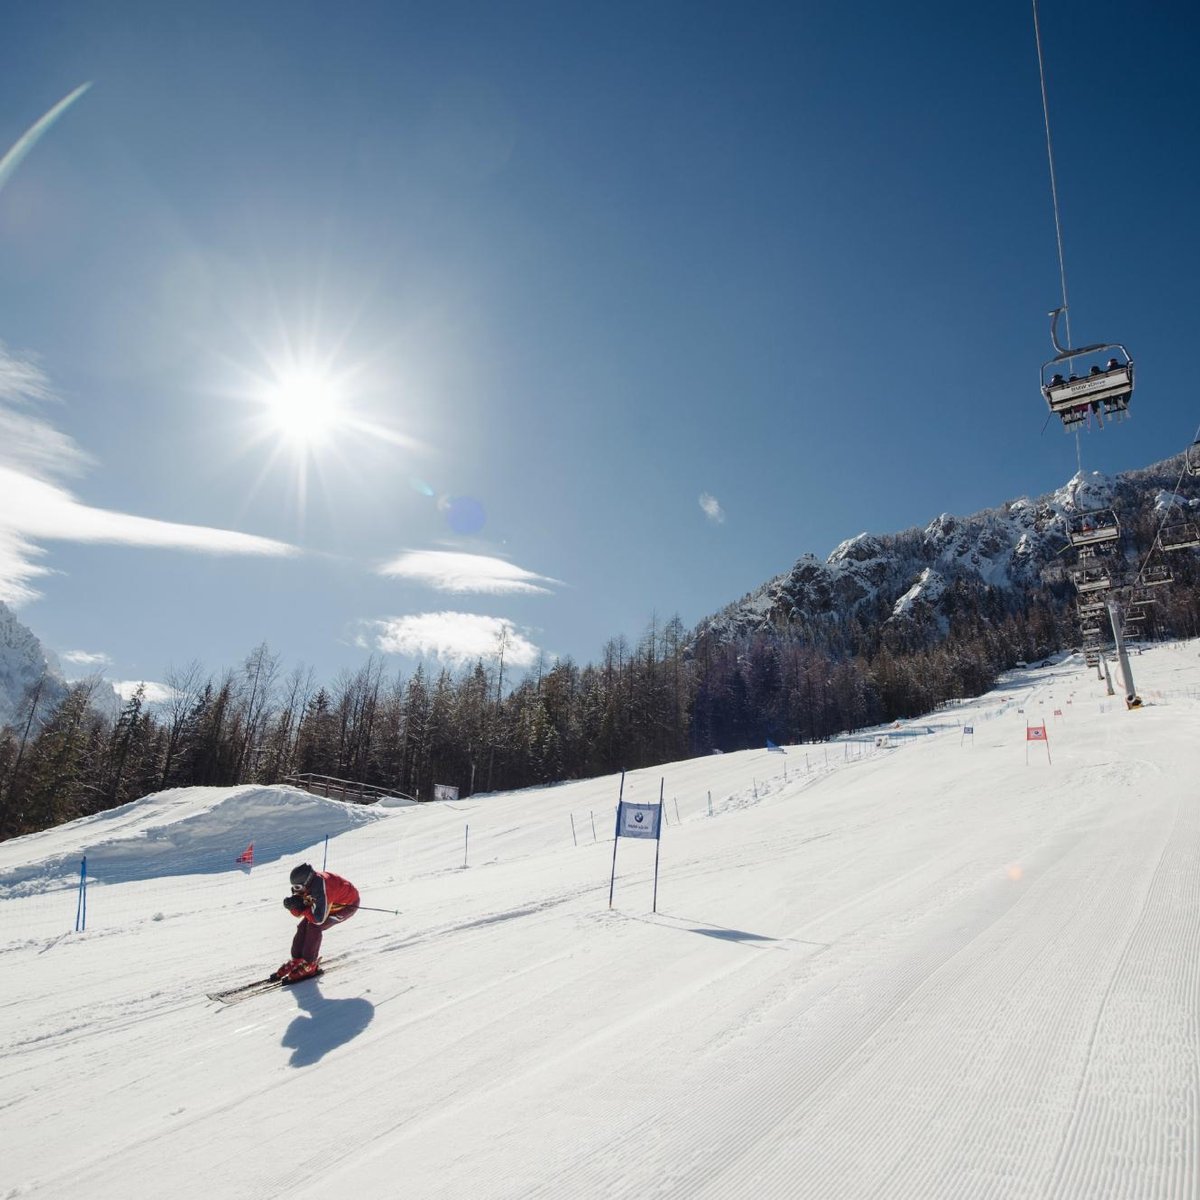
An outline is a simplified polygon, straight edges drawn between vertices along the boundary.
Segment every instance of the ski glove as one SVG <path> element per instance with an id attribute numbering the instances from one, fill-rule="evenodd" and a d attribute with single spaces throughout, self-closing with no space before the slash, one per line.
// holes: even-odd
<path id="1" fill-rule="evenodd" d="M 283 900 L 284 906 L 292 913 L 298 915 L 304 911 L 305 905 L 304 899 L 297 895 L 290 895 Z"/>

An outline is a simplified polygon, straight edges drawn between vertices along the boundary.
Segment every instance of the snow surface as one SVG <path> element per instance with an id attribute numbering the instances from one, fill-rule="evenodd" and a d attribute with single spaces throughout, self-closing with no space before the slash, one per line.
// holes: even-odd
<path id="1" fill-rule="evenodd" d="M 365 810 L 279 788 L 185 789 L 0 846 L 0 1197 L 167 1197 L 200 1187 L 207 1197 L 636 1198 L 1197 1197 L 1200 1187 L 1200 645 L 1156 646 L 1131 660 L 1148 707 L 1128 713 L 1076 659 L 1011 675 L 993 694 L 877 735 L 825 746 L 729 753 L 629 775 L 626 799 L 667 798 L 657 912 L 652 912 L 654 843 L 619 842 L 615 907 L 608 909 L 616 777 L 422 807 Z M 328 867 L 357 881 L 372 911 L 325 935 L 328 955 L 347 955 L 324 978 L 228 1007 L 203 993 L 264 974 L 286 958 L 292 922 L 279 903 L 295 860 L 323 861 L 328 833 Z M 77 858 L 89 854 L 88 931 L 75 934 Z M 257 866 L 245 874 L 232 861 L 253 839 Z M 1026 725 L 1046 721 L 1050 745 L 1026 741 Z"/>

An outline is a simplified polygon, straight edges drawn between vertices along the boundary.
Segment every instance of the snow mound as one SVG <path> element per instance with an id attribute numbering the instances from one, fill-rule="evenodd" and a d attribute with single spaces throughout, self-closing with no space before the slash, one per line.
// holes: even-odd
<path id="1" fill-rule="evenodd" d="M 86 855 L 88 878 L 109 883 L 184 875 L 228 872 L 251 841 L 256 865 L 301 852 L 321 840 L 387 817 L 383 812 L 313 795 L 293 787 L 249 785 L 237 788 L 201 787 L 174 789 L 144 797 L 121 807 L 0 845 L 0 899 L 34 894 L 78 877 L 81 859 Z"/>

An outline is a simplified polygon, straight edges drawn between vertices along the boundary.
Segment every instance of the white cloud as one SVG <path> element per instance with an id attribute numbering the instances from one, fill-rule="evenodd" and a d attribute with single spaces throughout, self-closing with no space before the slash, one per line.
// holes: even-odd
<path id="1" fill-rule="evenodd" d="M 384 652 L 421 658 L 432 657 L 458 665 L 465 665 L 478 659 L 491 660 L 497 657 L 502 634 L 507 636 L 504 658 L 505 664 L 519 668 L 529 667 L 537 661 L 539 650 L 505 618 L 448 611 L 391 618 L 369 623 L 374 639 L 374 648 Z"/>
<path id="2" fill-rule="evenodd" d="M 12 357 L 0 343 L 0 463 L 43 479 L 66 473 L 77 473 L 90 461 L 87 455 L 68 437 L 29 411 L 34 405 L 54 400 L 47 378 L 34 363 Z"/>
<path id="3" fill-rule="evenodd" d="M 72 650 L 60 653 L 59 657 L 65 662 L 75 665 L 89 667 L 102 667 L 110 665 L 112 661 L 109 655 L 103 652 L 90 652 L 82 650 Z"/>
<path id="4" fill-rule="evenodd" d="M 560 581 L 528 571 L 500 558 L 459 552 L 441 551 L 410 551 L 378 567 L 379 574 L 416 581 L 444 592 L 498 594 L 525 593 L 550 594 L 545 584 L 556 584 Z"/>
<path id="5" fill-rule="evenodd" d="M 178 694 L 173 689 L 164 684 L 152 681 L 132 680 L 114 682 L 112 686 L 123 701 L 127 701 L 135 694 L 139 687 L 143 689 L 144 702 L 152 704 L 164 703 L 174 698 Z"/>
<path id="6" fill-rule="evenodd" d="M 228 530 L 174 523 L 87 506 L 56 482 L 54 477 L 78 472 L 91 460 L 71 439 L 29 411 L 32 406 L 52 398 L 48 382 L 36 365 L 9 355 L 0 345 L 0 600 L 16 604 L 37 596 L 31 581 L 50 572 L 36 560 L 45 552 L 38 543 L 43 540 L 111 543 L 219 554 L 282 556 L 298 553 L 297 548 L 275 540 Z"/>
<path id="7" fill-rule="evenodd" d="M 699 495 L 699 505 L 707 517 L 715 523 L 721 524 L 725 522 L 726 516 L 718 500 L 706 491 Z"/>
<path id="8" fill-rule="evenodd" d="M 0 188 L 2 188 L 25 156 L 62 113 L 73 104 L 75 100 L 90 88 L 91 83 L 85 83 L 75 89 L 56 104 L 28 129 L 6 153 L 0 160 Z"/>

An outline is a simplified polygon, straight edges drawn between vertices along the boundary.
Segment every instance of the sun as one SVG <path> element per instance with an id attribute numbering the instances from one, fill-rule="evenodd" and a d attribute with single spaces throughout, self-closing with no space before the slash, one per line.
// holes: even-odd
<path id="1" fill-rule="evenodd" d="M 314 449 L 326 443 L 345 420 L 344 398 L 336 380 L 321 371 L 299 369 L 281 373 L 264 391 L 267 423 L 276 433 L 280 434 L 296 449 Z"/>

